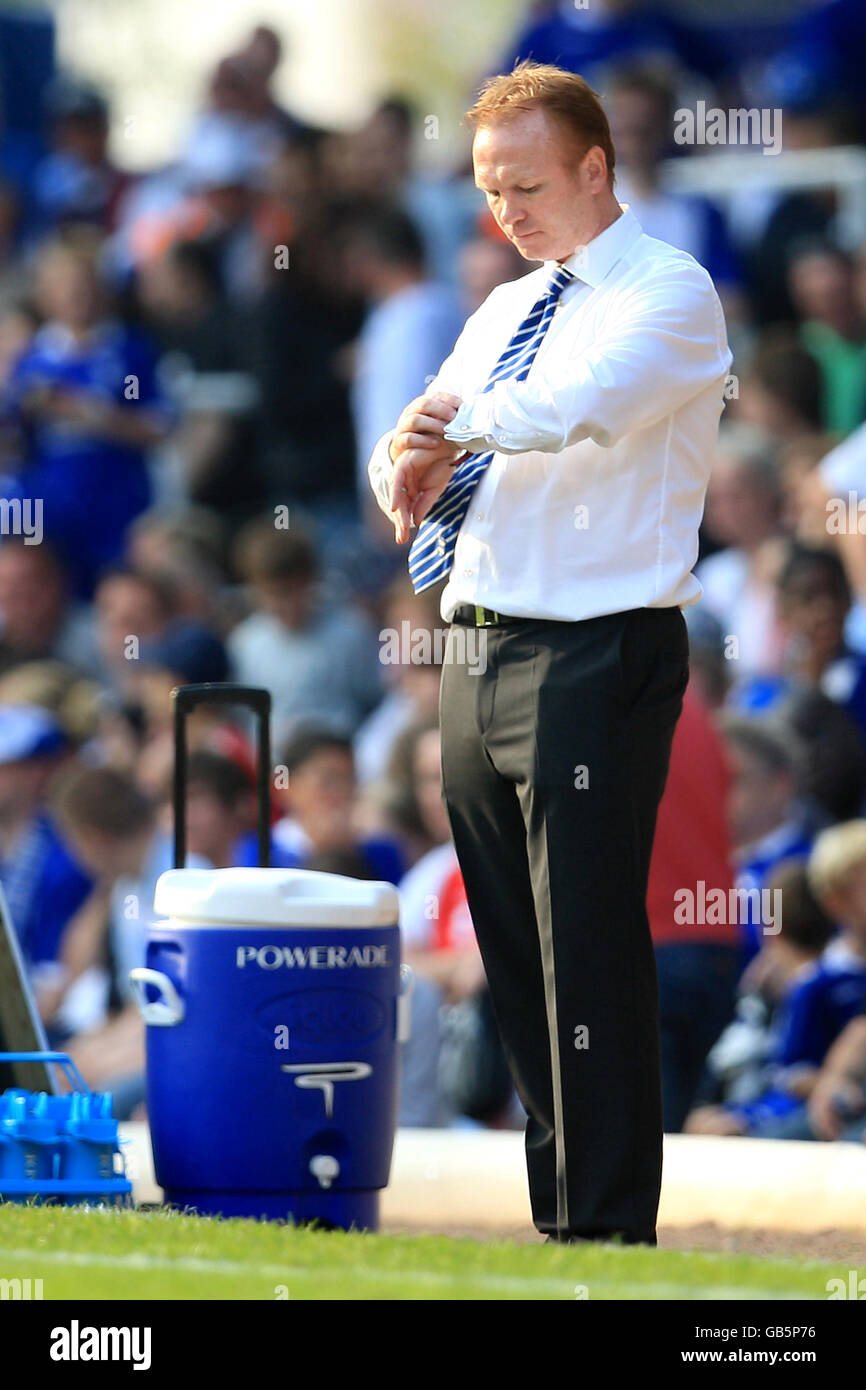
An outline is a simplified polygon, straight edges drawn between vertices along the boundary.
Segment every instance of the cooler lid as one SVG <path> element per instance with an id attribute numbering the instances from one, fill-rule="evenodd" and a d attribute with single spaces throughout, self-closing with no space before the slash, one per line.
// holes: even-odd
<path id="1" fill-rule="evenodd" d="M 161 874 L 155 886 L 154 909 L 157 914 L 200 925 L 262 925 L 278 927 L 379 927 L 399 924 L 399 897 L 395 886 L 383 881 L 367 881 L 329 873 L 288 868 L 235 867 L 218 869 L 172 869 Z"/>

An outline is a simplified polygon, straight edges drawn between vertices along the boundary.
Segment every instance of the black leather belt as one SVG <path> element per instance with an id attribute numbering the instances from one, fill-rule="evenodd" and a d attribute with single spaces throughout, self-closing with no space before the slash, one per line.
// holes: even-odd
<path id="1" fill-rule="evenodd" d="M 466 604 L 459 604 L 454 611 L 451 621 L 460 625 L 480 627 L 503 625 L 525 621 L 525 619 L 505 615 L 478 605 Z"/>

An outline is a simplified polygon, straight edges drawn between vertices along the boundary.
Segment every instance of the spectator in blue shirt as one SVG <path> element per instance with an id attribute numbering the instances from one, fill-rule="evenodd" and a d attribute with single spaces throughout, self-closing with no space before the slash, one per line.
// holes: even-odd
<path id="1" fill-rule="evenodd" d="M 592 4 L 564 0 L 557 4 L 547 6 L 540 16 L 534 6 L 527 24 L 496 71 L 509 71 L 518 60 L 530 58 L 539 63 L 552 63 L 581 74 L 593 86 L 600 86 L 610 65 L 624 60 L 651 59 L 671 69 L 685 66 L 713 76 L 725 62 L 723 44 L 702 41 L 704 30 L 679 24 L 664 6 L 640 0 L 592 0 Z"/>
<path id="2" fill-rule="evenodd" d="M 866 820 L 858 819 L 828 828 L 817 837 L 808 862 L 808 880 L 822 908 L 839 923 L 839 933 L 814 964 L 797 977 L 787 998 L 767 1091 L 751 1105 L 730 1108 L 742 1126 L 741 1131 L 768 1137 L 807 1137 L 806 1103 L 830 1046 L 852 1019 L 861 1014 L 866 1004 Z"/>
<path id="3" fill-rule="evenodd" d="M 113 1091 L 115 1116 L 126 1119 L 144 1097 L 145 1031 L 129 979 L 130 969 L 144 965 L 148 931 L 161 919 L 154 909 L 155 882 L 172 864 L 172 843 L 167 829 L 158 825 L 155 804 L 138 789 L 130 776 L 112 768 L 81 765 L 71 765 L 53 790 L 53 809 L 61 831 L 94 878 L 94 894 L 87 913 L 78 914 L 63 943 L 70 988 L 54 1021 L 58 1029 L 67 1024 L 69 993 L 89 983 L 89 1015 L 65 1046 L 91 1087 Z M 189 868 L 208 868 L 208 862 L 191 853 L 186 861 Z"/>
<path id="4" fill-rule="evenodd" d="M 780 891 L 784 907 L 779 934 L 765 936 L 760 950 L 742 976 L 734 1019 L 727 1025 L 710 1051 L 699 1091 L 700 1100 L 691 1111 L 684 1128 L 689 1133 L 728 1135 L 743 1133 L 744 1116 L 761 1110 L 772 1115 L 772 1102 L 765 1102 L 774 1083 L 779 1056 L 797 1057 L 795 1039 L 802 1037 L 807 1009 L 789 1006 L 801 980 L 813 975 L 823 953 L 836 934 L 836 928 L 818 902 L 809 885 L 806 862 L 793 860 L 780 864 L 769 879 L 771 889 Z M 782 1091 L 771 1092 L 777 1101 L 781 1097 L 785 1110 L 797 1105 L 796 1100 Z"/>
<path id="5" fill-rule="evenodd" d="M 99 570 L 122 557 L 127 525 L 147 506 L 151 496 L 145 452 L 162 438 L 169 422 L 160 405 L 149 343 L 110 316 L 97 267 L 96 250 L 83 231 L 78 239 L 50 243 L 41 251 L 37 265 L 36 297 L 45 321 L 13 369 L 6 391 L 24 426 L 26 466 L 14 478 L 9 495 L 41 501 L 43 535 L 52 542 L 68 566 L 77 594 L 89 599 Z"/>
<path id="6" fill-rule="evenodd" d="M 45 109 L 49 124 L 51 149 L 35 168 L 30 189 L 33 226 L 41 230 L 75 222 L 84 222 L 110 229 L 114 224 L 119 201 L 131 179 L 112 164 L 108 152 L 109 129 L 110 125 L 108 103 L 100 91 L 87 83 L 62 75 L 49 84 L 45 94 Z"/>
<path id="7" fill-rule="evenodd" d="M 734 856 L 736 888 L 750 894 L 739 924 L 744 967 L 758 952 L 765 936 L 765 928 L 775 929 L 776 923 L 762 920 L 760 904 L 771 874 L 782 860 L 804 860 L 811 850 L 811 838 L 798 797 L 798 768 L 789 742 L 781 733 L 755 719 L 726 715 L 722 724 L 732 775 L 729 809 Z"/>
<path id="8" fill-rule="evenodd" d="M 843 633 L 851 602 L 850 590 L 842 562 L 832 550 L 793 542 L 776 580 L 778 614 L 786 644 L 782 675 L 754 677 L 732 692 L 732 703 L 747 712 L 765 712 L 775 707 L 783 696 L 802 689 L 818 689 L 847 712 L 866 741 L 866 657 L 848 647 Z"/>
<path id="9" fill-rule="evenodd" d="M 215 868 L 224 868 L 248 862 L 249 834 L 254 815 L 253 787 L 248 770 L 231 757 L 206 749 L 196 749 L 188 755 L 186 781 L 186 842 L 188 851 Z M 162 813 L 163 826 L 171 825 L 172 809 L 172 785 L 166 787 Z"/>
<path id="10" fill-rule="evenodd" d="M 866 127 L 866 95 L 862 79 L 862 56 L 866 42 L 866 11 L 861 0 L 823 0 L 803 7 L 791 27 L 790 41 L 771 59 L 763 75 L 765 101 L 788 108 L 824 106 L 842 101 L 858 114 L 860 134 Z"/>
<path id="11" fill-rule="evenodd" d="M 14 929 L 38 991 L 40 983 L 47 984 L 56 966 L 61 937 L 68 921 L 84 902 L 92 882 L 66 849 L 45 806 L 47 788 L 68 745 L 59 724 L 48 711 L 29 705 L 4 705 L 0 707 L 0 877 Z"/>
<path id="12" fill-rule="evenodd" d="M 35 660 L 56 660 L 87 674 L 93 658 L 93 616 L 86 605 L 73 601 L 68 591 L 68 579 L 58 557 L 48 543 L 32 544 L 26 537 L 9 535 L 0 546 L 0 675 Z"/>
<path id="13" fill-rule="evenodd" d="M 287 742 L 277 768 L 277 795 L 286 813 L 273 828 L 271 860 L 273 867 L 306 867 L 311 859 L 338 851 L 351 851 L 362 859 L 373 878 L 398 884 L 406 867 L 403 848 L 393 836 L 366 833 L 356 825 L 357 791 L 351 740 L 322 726 L 310 725 L 299 727 Z M 246 864 L 256 863 L 255 837 L 249 834 L 243 842 L 239 861 Z"/>
<path id="14" fill-rule="evenodd" d="M 733 317 L 742 317 L 745 305 L 741 292 L 743 275 L 720 209 L 705 198 L 666 189 L 662 182 L 662 160 L 672 153 L 675 98 L 673 83 L 651 66 L 632 66 L 615 71 L 608 86 L 607 104 L 616 151 L 616 190 L 619 201 L 630 206 L 645 233 L 688 252 L 710 273 L 722 300 L 729 328 Z"/>
<path id="15" fill-rule="evenodd" d="M 378 438 L 391 429 L 402 402 L 420 395 L 451 351 L 465 321 L 458 296 L 451 287 L 431 279 L 426 270 L 422 238 L 412 219 L 401 209 L 377 203 L 354 210 L 343 233 L 344 274 L 368 306 L 368 314 L 358 340 L 352 402 L 357 446 L 357 475 L 364 504 L 371 496 L 365 467 Z M 370 526 L 380 529 L 371 512 Z"/>
<path id="16" fill-rule="evenodd" d="M 818 961 L 796 983 L 787 1004 L 785 1025 L 779 1048 L 779 1064 L 781 1068 L 819 1067 L 829 1047 L 849 1020 L 861 1011 L 866 1001 L 866 929 L 845 930 L 827 946 Z"/>
<path id="17" fill-rule="evenodd" d="M 235 548 L 235 565 L 247 584 L 253 611 L 230 631 L 227 643 L 235 680 L 266 687 L 271 691 L 275 743 L 284 740 L 299 724 L 315 718 L 352 736 L 379 702 L 385 688 L 376 627 L 370 618 L 351 603 L 336 604 L 327 590 L 320 556 L 311 532 L 291 514 L 291 527 L 279 526 L 273 513 L 250 520 L 240 533 Z"/>

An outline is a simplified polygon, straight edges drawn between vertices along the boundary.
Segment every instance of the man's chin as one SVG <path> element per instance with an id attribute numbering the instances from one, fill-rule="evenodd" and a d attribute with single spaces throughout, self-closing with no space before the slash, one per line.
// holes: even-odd
<path id="1" fill-rule="evenodd" d="M 545 253 L 543 249 L 543 242 L 538 238 L 531 238 L 522 243 L 518 242 L 513 243 L 521 256 L 528 261 L 542 261 L 550 258 Z"/>

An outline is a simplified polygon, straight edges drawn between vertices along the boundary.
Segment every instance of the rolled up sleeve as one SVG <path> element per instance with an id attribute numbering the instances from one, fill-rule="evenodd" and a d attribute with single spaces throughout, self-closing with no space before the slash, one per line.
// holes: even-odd
<path id="1" fill-rule="evenodd" d="M 657 276 L 649 287 L 634 292 L 612 307 L 607 329 L 589 350 L 557 362 L 547 371 L 542 361 L 536 374 L 525 381 L 500 380 L 490 390 L 465 401 L 446 431 L 446 438 L 476 452 L 492 449 L 507 455 L 535 451 L 554 453 L 588 438 L 602 447 L 610 447 L 630 433 L 646 428 L 683 406 L 690 399 L 718 381 L 721 405 L 725 379 L 733 358 L 727 344 L 722 308 L 709 278 L 701 267 L 678 263 Z"/>

